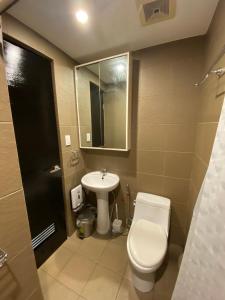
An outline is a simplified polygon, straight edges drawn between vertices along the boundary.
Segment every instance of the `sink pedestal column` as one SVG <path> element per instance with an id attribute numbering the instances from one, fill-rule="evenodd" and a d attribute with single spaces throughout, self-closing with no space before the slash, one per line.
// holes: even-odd
<path id="1" fill-rule="evenodd" d="M 108 192 L 98 192 L 96 193 L 97 199 L 97 233 L 98 233 L 103 235 L 108 233 L 110 228 L 109 209 Z"/>

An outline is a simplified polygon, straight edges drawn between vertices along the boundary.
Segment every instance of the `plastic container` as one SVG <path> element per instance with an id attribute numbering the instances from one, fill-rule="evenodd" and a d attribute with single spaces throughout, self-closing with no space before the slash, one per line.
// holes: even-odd
<path id="1" fill-rule="evenodd" d="M 96 216 L 95 218 L 95 213 L 89 209 L 85 209 L 79 214 L 76 221 L 77 229 L 78 234 L 80 238 L 84 238 L 88 237 L 93 233 L 94 229 L 95 222 Z"/>

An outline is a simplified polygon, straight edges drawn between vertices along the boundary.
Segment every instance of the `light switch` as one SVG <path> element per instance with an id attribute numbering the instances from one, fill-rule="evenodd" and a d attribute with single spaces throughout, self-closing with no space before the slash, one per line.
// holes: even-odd
<path id="1" fill-rule="evenodd" d="M 91 134 L 90 133 L 86 133 L 86 142 L 91 142 Z"/>
<path id="2" fill-rule="evenodd" d="M 71 136 L 69 135 L 65 135 L 65 144 L 66 146 L 70 146 L 71 144 Z"/>

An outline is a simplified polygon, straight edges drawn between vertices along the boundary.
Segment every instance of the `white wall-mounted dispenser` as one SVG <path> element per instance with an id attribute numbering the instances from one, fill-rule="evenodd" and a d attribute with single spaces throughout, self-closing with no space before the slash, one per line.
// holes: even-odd
<path id="1" fill-rule="evenodd" d="M 83 198 L 83 194 L 82 185 L 78 185 L 78 186 L 72 189 L 71 192 L 71 202 L 72 210 L 75 212 L 77 212 L 83 207 L 84 203 Z"/>

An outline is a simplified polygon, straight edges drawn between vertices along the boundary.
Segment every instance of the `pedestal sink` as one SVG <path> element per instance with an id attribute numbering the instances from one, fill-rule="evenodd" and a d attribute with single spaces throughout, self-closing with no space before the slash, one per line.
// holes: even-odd
<path id="1" fill-rule="evenodd" d="M 108 233 L 110 228 L 109 208 L 108 193 L 116 188 L 119 184 L 119 177 L 115 174 L 104 172 L 97 171 L 95 172 L 91 172 L 83 176 L 81 180 L 82 185 L 87 189 L 91 191 L 96 193 L 97 199 L 97 231 L 98 233 L 103 235 Z"/>

